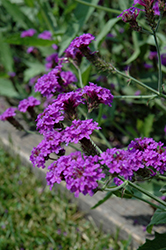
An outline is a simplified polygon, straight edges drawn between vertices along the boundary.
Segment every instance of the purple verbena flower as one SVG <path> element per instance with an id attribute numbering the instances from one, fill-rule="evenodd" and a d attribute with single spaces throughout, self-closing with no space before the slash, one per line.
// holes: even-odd
<path id="1" fill-rule="evenodd" d="M 138 89 L 134 94 L 135 96 L 139 96 L 141 93 L 140 89 L 139 91 Z"/>
<path id="2" fill-rule="evenodd" d="M 55 44 L 52 44 L 52 48 L 55 50 L 59 49 L 57 48 L 59 47 Z"/>
<path id="3" fill-rule="evenodd" d="M 101 162 L 99 163 L 104 164 L 108 167 L 109 170 L 108 171 L 112 174 L 118 174 L 122 176 L 124 176 L 125 179 L 128 179 L 133 176 L 133 171 L 131 166 L 129 166 L 128 157 L 129 153 L 127 151 L 120 149 L 113 148 L 111 149 L 107 149 L 106 152 L 103 152 L 100 157 Z"/>
<path id="4" fill-rule="evenodd" d="M 61 77 L 63 80 L 63 84 L 64 86 L 68 86 L 70 84 L 74 82 L 77 82 L 77 79 L 75 75 L 70 71 L 62 71 L 60 75 L 61 75 Z"/>
<path id="5" fill-rule="evenodd" d="M 58 105 L 62 105 L 63 109 L 65 113 L 65 118 L 69 120 L 74 120 L 76 117 L 77 116 L 76 111 L 77 106 L 81 105 L 79 104 L 84 104 L 84 97 L 83 99 L 81 91 L 82 90 L 78 89 L 77 90 L 61 94 L 60 94 L 56 100 L 56 102 Z"/>
<path id="6" fill-rule="evenodd" d="M 156 175 L 156 170 L 162 174 L 166 171 L 166 150 L 163 146 L 163 143 L 159 142 L 155 142 L 152 138 L 137 138 L 129 144 L 127 151 L 121 149 L 111 148 L 113 149 L 108 149 L 100 155 L 99 159 L 101 164 L 105 165 L 110 173 L 115 176 L 118 175 L 122 176 L 126 179 L 132 180 L 134 176 L 138 176 L 147 177 Z M 114 180 L 117 185 L 121 184 L 121 180 L 120 182 L 117 178 Z"/>
<path id="7" fill-rule="evenodd" d="M 145 63 L 143 65 L 145 69 L 149 69 L 153 67 L 151 64 Z"/>
<path id="8" fill-rule="evenodd" d="M 11 107 L 7 109 L 4 113 L 0 115 L 0 120 L 5 121 L 12 117 L 13 117 L 17 114 L 14 112 L 18 109 L 17 108 Z"/>
<path id="9" fill-rule="evenodd" d="M 128 145 L 128 149 L 130 152 L 134 152 L 138 149 L 140 151 L 144 151 L 146 149 L 156 149 L 158 145 L 159 147 L 160 143 L 155 142 L 152 138 L 135 138 L 137 139 L 130 141 L 132 142 Z"/>
<path id="10" fill-rule="evenodd" d="M 164 130 L 165 136 L 166 134 L 166 126 L 165 124 Z"/>
<path id="11" fill-rule="evenodd" d="M 32 29 L 28 29 L 30 30 L 23 31 L 21 34 L 22 39 L 24 37 L 32 37 L 36 32 L 36 30 Z"/>
<path id="12" fill-rule="evenodd" d="M 44 31 L 38 35 L 38 38 L 46 40 L 51 40 L 52 39 L 52 35 L 50 31 L 44 30 L 46 31 Z"/>
<path id="13" fill-rule="evenodd" d="M 136 7 L 132 7 L 134 6 L 130 7 L 130 8 L 125 10 L 118 16 L 117 15 L 117 19 L 119 17 L 122 17 L 122 20 L 125 22 L 131 22 L 136 21 L 136 19 L 138 16 L 140 11 L 144 11 L 143 10 Z"/>
<path id="14" fill-rule="evenodd" d="M 137 3 L 145 7 L 150 4 L 151 6 L 152 4 L 154 1 L 155 0 L 134 0 L 134 4 L 138 4 Z"/>
<path id="15" fill-rule="evenodd" d="M 28 98 L 21 101 L 20 102 L 18 106 L 18 110 L 21 112 L 25 113 L 28 109 L 30 107 L 34 107 L 38 105 L 40 105 L 40 101 L 35 98 L 32 96 L 28 97 Z"/>
<path id="16" fill-rule="evenodd" d="M 84 103 L 81 92 L 78 90 L 74 91 L 68 92 L 67 93 L 59 94 L 56 100 L 54 100 L 52 104 L 51 104 L 45 109 L 43 113 L 39 114 L 37 118 L 37 129 L 42 133 L 45 131 L 53 129 L 56 123 L 58 123 L 66 118 L 70 120 L 72 120 L 76 118 L 76 107 L 82 103 Z"/>
<path id="17" fill-rule="evenodd" d="M 115 37 L 115 34 L 109 33 L 108 32 L 107 37 L 111 38 Z"/>
<path id="18" fill-rule="evenodd" d="M 29 86 L 33 86 L 36 82 L 39 77 L 40 76 L 36 76 L 32 78 L 29 80 Z"/>
<path id="19" fill-rule="evenodd" d="M 150 51 L 149 54 L 149 59 L 152 60 L 157 58 L 157 51 Z"/>
<path id="20" fill-rule="evenodd" d="M 161 54 L 161 61 L 162 65 L 166 66 L 166 53 L 162 53 L 164 54 Z"/>
<path id="21" fill-rule="evenodd" d="M 79 49 L 71 46 L 69 46 L 65 51 L 65 53 L 66 57 L 71 58 L 75 60 L 78 60 L 80 62 L 83 56 L 83 55 Z"/>
<path id="22" fill-rule="evenodd" d="M 160 16 L 159 3 L 156 1 L 153 6 L 154 14 L 155 15 L 156 15 Z"/>
<path id="23" fill-rule="evenodd" d="M 134 0 L 134 4 L 138 4 L 137 3 L 145 7 L 145 9 L 149 10 L 147 9 L 153 9 L 154 11 L 154 15 L 160 15 L 159 5 L 158 1 L 150 0 Z"/>
<path id="24" fill-rule="evenodd" d="M 129 144 L 128 149 L 129 152 L 132 153 L 136 160 L 139 156 L 139 160 L 143 163 L 146 168 L 152 168 L 152 170 L 154 170 L 159 171 L 162 175 L 166 169 L 166 151 L 164 147 L 163 148 L 163 143 L 159 142 L 155 142 L 152 138 L 137 138 Z"/>
<path id="25" fill-rule="evenodd" d="M 100 86 L 98 86 L 93 83 L 89 82 L 89 86 L 85 86 L 83 89 L 83 95 L 87 100 L 88 105 L 88 109 L 90 112 L 93 108 L 97 108 L 98 107 L 100 103 L 104 103 L 105 105 L 112 106 L 111 104 L 113 100 L 113 96 L 109 90 Z"/>
<path id="26" fill-rule="evenodd" d="M 72 121 L 72 125 L 65 128 L 63 136 L 63 140 L 66 144 L 67 146 L 70 143 L 77 143 L 84 138 L 90 139 L 90 136 L 95 129 L 98 130 L 102 128 L 98 127 L 98 123 L 93 121 L 93 119 L 88 119 L 86 120 L 74 120 Z"/>
<path id="27" fill-rule="evenodd" d="M 34 148 L 31 153 L 30 159 L 34 167 L 36 166 L 39 168 L 45 168 L 45 162 L 49 159 L 49 155 L 52 153 L 58 154 L 63 148 L 61 147 L 62 139 L 61 141 L 62 135 L 63 134 L 57 131 L 53 130 L 51 131 L 47 131 L 44 135 L 44 139 L 39 143 L 37 147 L 34 147 Z"/>
<path id="28" fill-rule="evenodd" d="M 43 141 L 36 147 L 34 147 L 31 153 L 30 157 L 30 161 L 31 161 L 33 166 L 35 167 L 37 166 L 39 168 L 45 168 L 45 164 L 47 157 L 47 152 L 45 151 L 43 151 L 45 144 L 45 142 Z"/>
<path id="29" fill-rule="evenodd" d="M 47 71 L 50 69 L 55 67 L 56 65 L 56 63 L 57 65 L 59 61 L 58 54 L 56 53 L 54 53 L 46 57 L 46 59 L 45 59 L 47 63 L 45 65 Z"/>
<path id="30" fill-rule="evenodd" d="M 27 52 L 29 54 L 33 52 L 35 48 L 33 46 L 29 46 L 31 47 L 28 47 Z"/>
<path id="31" fill-rule="evenodd" d="M 17 114 L 14 112 L 18 109 L 17 108 L 11 107 L 7 109 L 4 113 L 0 115 L 0 120 L 5 121 L 7 121 L 11 124 L 17 129 L 20 130 L 24 130 L 24 127 L 13 117 Z"/>
<path id="32" fill-rule="evenodd" d="M 73 55 L 75 52 L 74 53 L 74 48 L 80 49 L 78 48 L 82 47 L 86 47 L 90 44 L 92 40 L 95 40 L 95 37 L 92 35 L 88 33 L 75 38 L 71 43 L 67 49 L 66 48 L 65 53 L 69 55 Z"/>
<path id="33" fill-rule="evenodd" d="M 55 183 L 59 183 L 63 180 L 67 181 L 66 182 L 66 186 L 71 192 L 75 193 L 75 196 L 78 197 L 79 193 L 83 193 L 85 196 L 88 192 L 92 197 L 93 193 L 93 190 L 98 187 L 98 185 L 97 181 L 100 180 L 106 176 L 103 172 L 102 174 L 102 169 L 99 163 L 98 162 L 98 156 L 87 156 L 83 155 L 83 158 L 81 152 L 74 152 L 67 156 L 63 156 L 61 157 L 49 167 L 49 172 L 48 172 L 46 177 L 48 185 L 52 188 L 54 184 Z"/>
<path id="34" fill-rule="evenodd" d="M 12 78 L 16 76 L 16 73 L 14 72 L 8 72 L 9 77 L 10 77 Z"/>
<path id="35" fill-rule="evenodd" d="M 42 77 L 38 78 L 37 83 L 36 82 L 34 89 L 35 87 L 35 92 L 39 92 L 44 96 L 49 96 L 49 95 L 58 91 L 59 93 L 62 89 L 62 88 L 59 84 L 58 80 L 60 76 L 61 66 L 56 66 L 55 68 L 48 73 L 43 75 Z"/>
<path id="36" fill-rule="evenodd" d="M 44 111 L 43 113 L 39 114 L 36 120 L 37 122 L 36 126 L 38 131 L 42 134 L 46 132 L 44 131 L 49 131 L 53 129 L 54 129 L 55 124 L 59 123 L 60 121 L 64 120 L 64 112 L 62 106 L 62 105 L 57 104 L 55 101 L 47 107 Z"/>

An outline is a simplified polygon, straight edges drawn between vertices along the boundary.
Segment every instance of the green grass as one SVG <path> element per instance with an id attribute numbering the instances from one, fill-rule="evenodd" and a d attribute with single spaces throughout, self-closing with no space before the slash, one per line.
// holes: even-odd
<path id="1" fill-rule="evenodd" d="M 82 213 L 77 208 L 76 204 L 70 203 L 69 199 L 64 195 L 50 191 L 48 187 L 44 189 L 40 181 L 37 180 L 31 172 L 29 168 L 21 166 L 18 156 L 15 160 L 1 149 L 0 150 L 0 232 L 0 250 L 41 250 L 57 250 L 61 249 L 65 250 L 76 249 L 83 250 L 110 249 L 128 249 L 129 240 L 123 241 L 113 240 L 109 234 L 103 234 L 102 230 L 97 228 L 93 220 L 90 221 L 85 219 Z"/>

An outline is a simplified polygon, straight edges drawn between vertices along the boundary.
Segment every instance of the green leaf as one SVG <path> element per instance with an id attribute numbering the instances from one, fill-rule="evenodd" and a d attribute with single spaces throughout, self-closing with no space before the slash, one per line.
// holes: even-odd
<path id="1" fill-rule="evenodd" d="M 14 88 L 11 81 L 8 79 L 1 78 L 0 81 L 0 95 L 10 97 L 19 97 L 19 95 Z"/>
<path id="2" fill-rule="evenodd" d="M 12 35 L 6 38 L 5 41 L 6 43 L 18 45 L 33 46 L 37 47 L 38 46 L 51 46 L 52 44 L 56 44 L 57 42 L 57 40 L 49 40 L 41 39 L 34 37 L 26 37 L 22 38 L 21 39 L 20 34 L 15 34 L 13 35 Z"/>
<path id="3" fill-rule="evenodd" d="M 156 33 L 157 37 L 159 41 L 159 45 L 162 46 L 162 45 L 166 45 L 165 36 L 165 35 L 158 33 Z M 155 46 L 155 43 L 154 38 L 151 34 L 151 36 L 149 36 L 146 42 L 147 44 Z"/>
<path id="4" fill-rule="evenodd" d="M 132 136 L 136 138 L 139 137 L 138 133 L 137 133 L 133 127 L 134 126 L 126 125 L 125 128 L 127 132 L 128 130 L 128 133 L 132 135 Z"/>
<path id="5" fill-rule="evenodd" d="M 140 53 L 140 46 L 139 45 L 136 31 L 134 31 L 133 30 L 132 35 L 134 46 L 134 53 L 130 56 L 132 57 L 127 58 L 129 59 L 123 64 L 127 65 L 134 61 L 139 55 Z"/>
<path id="6" fill-rule="evenodd" d="M 160 234 L 156 232 L 155 233 L 155 238 L 152 240 L 146 239 L 146 241 L 144 245 L 140 246 L 137 250 L 166 250 L 166 233 Z"/>
<path id="7" fill-rule="evenodd" d="M 10 2 L 11 1 L 5 0 L 1 0 L 2 4 L 6 9 L 7 11 L 13 18 L 16 22 L 25 29 L 32 28 L 34 28 L 34 23 L 32 22 L 31 21 L 20 9 L 18 5 Z"/>
<path id="8" fill-rule="evenodd" d="M 29 63 L 30 68 L 26 69 L 24 72 L 24 81 L 26 82 L 30 80 L 32 78 L 42 73 L 42 75 L 44 71 L 45 73 L 45 66 L 42 64 L 38 62 L 34 62 L 36 63 Z"/>
<path id="9" fill-rule="evenodd" d="M 119 20 L 118 18 L 112 18 L 114 19 L 110 19 L 104 26 L 104 30 L 103 28 L 102 30 L 97 37 L 95 42 L 94 43 L 95 49 L 99 49 L 98 48 L 103 40 L 104 40 L 105 36 L 109 33 L 112 28 Z"/>
<path id="10" fill-rule="evenodd" d="M 81 65 L 81 68 L 80 68 L 82 76 L 82 81 L 84 86 L 87 85 L 91 71 L 92 65 L 89 61 L 86 60 L 86 58 L 83 58 Z"/>
<path id="11" fill-rule="evenodd" d="M 154 114 L 150 114 L 145 118 L 144 123 L 144 135 L 145 137 L 149 137 L 151 132 L 153 128 L 153 123 L 155 115 Z"/>
<path id="12" fill-rule="evenodd" d="M 147 232 L 150 233 L 151 233 L 151 232 L 153 225 L 166 224 L 166 211 L 160 210 L 162 209 L 157 209 L 154 214 L 150 222 L 147 227 Z M 162 206 L 163 208 L 165 207 L 163 206 Z"/>
<path id="13" fill-rule="evenodd" d="M 154 114 L 150 114 L 143 120 L 145 121 L 143 121 L 139 119 L 137 119 L 137 128 L 139 132 L 140 132 L 142 137 L 149 137 L 151 132 L 152 132 L 153 128 Z"/>
<path id="14" fill-rule="evenodd" d="M 24 0 L 25 4 L 30 7 L 34 7 L 34 0 Z"/>
<path id="15" fill-rule="evenodd" d="M 101 200 L 94 205 L 91 209 L 94 209 L 102 204 L 106 201 L 112 196 L 113 192 L 112 191 L 108 191 L 110 192 L 107 192 L 106 196 Z"/>
<path id="16" fill-rule="evenodd" d="M 13 69 L 13 59 L 10 47 L 7 43 L 4 42 L 4 39 L 1 32 L 0 35 L 0 59 L 7 72 L 11 72 L 15 71 Z"/>

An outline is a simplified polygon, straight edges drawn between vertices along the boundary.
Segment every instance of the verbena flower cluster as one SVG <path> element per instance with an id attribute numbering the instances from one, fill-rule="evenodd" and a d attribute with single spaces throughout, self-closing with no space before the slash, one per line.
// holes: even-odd
<path id="1" fill-rule="evenodd" d="M 118 149 L 115 148 L 109 149 L 102 153 L 100 157 L 101 164 L 106 164 L 104 165 L 108 167 L 108 171 L 113 175 L 117 175 L 118 174 L 126 179 L 130 180 L 134 180 L 138 177 L 142 177 L 142 179 L 146 177 L 150 177 L 156 175 L 157 171 L 162 174 L 166 171 L 166 149 L 161 142 L 156 142 L 151 138 L 137 138 L 131 142 L 128 147 L 128 150 Z M 117 184 L 121 183 L 116 177 L 115 182 Z M 143 170 L 145 171 L 140 171 Z"/>
<path id="2" fill-rule="evenodd" d="M 65 92 L 66 87 L 70 84 L 71 84 L 77 81 L 77 79 L 75 75 L 70 71 L 65 72 L 63 71 L 62 70 L 62 65 L 58 65 L 48 73 L 39 78 L 38 78 L 37 82 L 34 87 L 36 92 L 40 92 L 43 96 L 48 97 L 52 94 Z"/>
<path id="3" fill-rule="evenodd" d="M 22 38 L 27 37 L 32 37 L 36 32 L 36 30 L 32 29 L 28 29 L 30 30 L 26 30 L 21 33 L 21 36 Z"/>
<path id="4" fill-rule="evenodd" d="M 127 150 L 114 148 L 108 149 L 104 152 L 97 152 L 96 146 L 92 142 L 90 137 L 95 130 L 101 129 L 96 121 L 89 119 L 82 120 L 79 115 L 78 108 L 85 104 L 89 113 L 94 109 L 98 108 L 101 103 L 111 107 L 113 100 L 113 96 L 109 90 L 90 82 L 89 84 L 81 88 L 77 88 L 75 84 L 77 80 L 76 76 L 70 71 L 62 71 L 63 64 L 58 60 L 57 55 L 51 56 L 46 60 L 51 63 L 56 58 L 57 65 L 48 73 L 37 79 L 35 86 L 35 91 L 40 92 L 43 97 L 51 98 L 51 103 L 45 108 L 43 112 L 38 115 L 36 121 L 37 130 L 43 135 L 43 140 L 32 151 L 30 159 L 34 167 L 42 168 L 46 168 L 47 162 L 50 159 L 54 161 L 48 166 L 48 172 L 46 177 L 48 185 L 52 188 L 55 183 L 66 182 L 66 187 L 78 197 L 79 193 L 93 195 L 94 191 L 98 189 L 98 182 L 107 175 L 111 175 L 118 186 L 121 182 L 117 175 L 123 176 L 127 180 L 135 181 L 139 178 L 150 178 L 158 172 L 162 174 L 166 171 L 166 149 L 161 142 L 156 142 L 151 138 L 137 138 L 130 143 Z M 65 51 L 67 57 L 75 57 L 75 55 L 81 53 L 83 47 L 89 50 L 88 46 L 95 38 L 90 34 L 84 34 L 74 39 Z M 28 111 L 41 102 L 33 97 L 30 97 L 20 102 L 18 109 L 21 113 Z M 64 145 L 68 146 L 72 143 L 81 145 L 82 151 L 73 152 L 66 156 Z M 10 108 L 0 116 L 0 120 L 9 120 L 15 115 L 16 108 Z M 134 16 L 135 20 L 138 15 L 140 10 L 132 6 L 129 11 Z M 146 1 L 136 1 L 133 3 L 140 3 L 143 7 Z M 41 35 L 48 38 L 52 34 L 45 33 Z M 128 18 L 125 11 L 121 16 Z"/>
<path id="5" fill-rule="evenodd" d="M 38 105 L 40 105 L 40 101 L 35 98 L 32 96 L 28 97 L 28 98 L 21 101 L 20 102 L 18 106 L 18 110 L 21 112 L 25 113 L 28 109 L 30 107 L 34 107 Z"/>
<path id="6" fill-rule="evenodd" d="M 160 16 L 160 12 L 166 11 L 166 4 L 164 0 L 154 1 L 156 0 L 134 0 L 132 7 L 123 11 L 118 17 L 122 17 L 122 19 L 124 22 L 128 22 L 130 24 L 131 28 L 137 31 L 142 31 L 142 27 L 138 25 L 137 20 L 136 20 L 140 12 L 142 11 L 145 13 L 145 17 L 147 22 L 150 26 L 154 28 L 156 25 L 156 21 L 155 23 L 156 16 Z M 137 4 L 143 6 L 143 9 L 141 9 L 135 6 Z"/>
<path id="7" fill-rule="evenodd" d="M 91 41 L 95 40 L 95 37 L 92 35 L 88 33 L 75 38 L 71 43 L 67 49 L 65 51 L 67 57 L 75 58 L 77 54 L 77 56 L 83 56 L 80 50 L 78 49 L 81 47 L 88 47 L 88 46 L 91 42 Z"/>
<path id="8" fill-rule="evenodd" d="M 67 181 L 66 182 L 66 186 L 71 192 L 75 193 L 75 196 L 78 197 L 79 193 L 83 193 L 85 196 L 88 192 L 91 197 L 94 193 L 92 191 L 98 187 L 98 185 L 97 181 L 100 180 L 106 176 L 103 172 L 102 174 L 102 169 L 99 163 L 98 162 L 98 157 L 96 156 L 90 156 L 82 155 L 81 152 L 74 152 L 69 155 L 60 157 L 57 161 L 53 162 L 48 168 L 49 170 L 46 177 L 48 184 L 52 188 L 54 184 L 55 183 L 59 183 L 63 180 Z"/>
<path id="9" fill-rule="evenodd" d="M 102 168 L 98 162 L 98 156 L 85 155 L 84 153 L 77 152 L 73 153 L 69 156 L 64 156 L 65 150 L 63 147 L 64 143 L 67 147 L 70 143 L 79 144 L 86 144 L 89 140 L 88 147 L 93 147 L 90 142 L 91 138 L 90 137 L 94 130 L 101 129 L 93 119 L 80 120 L 78 114 L 77 106 L 84 105 L 88 107 L 89 112 L 93 109 L 98 107 L 100 103 L 110 106 L 113 100 L 113 96 L 109 90 L 93 83 L 92 83 L 82 88 L 78 88 L 74 85 L 74 90 L 70 90 L 70 86 L 77 81 L 75 75 L 69 71 L 62 71 L 62 65 L 58 64 L 55 68 L 48 73 L 38 79 L 34 90 L 39 92 L 44 96 L 49 98 L 50 95 L 54 96 L 53 102 L 44 109 L 43 113 L 39 114 L 36 121 L 37 123 L 37 130 L 42 134 L 44 138 L 40 144 L 33 149 L 30 159 L 34 166 L 45 168 L 47 160 L 54 156 L 57 160 L 48 167 L 49 171 L 47 178 L 48 184 L 52 187 L 55 182 L 59 183 L 61 179 L 66 181 L 67 188 L 74 192 L 77 197 L 80 191 L 84 194 L 92 194 L 94 189 L 98 186 L 97 180 L 98 181 L 106 175 L 102 172 Z M 88 45 L 93 38 L 90 34 L 81 36 L 81 38 L 77 39 L 78 43 Z M 73 163 L 68 167 L 68 162 Z M 64 125 L 67 121 L 68 126 Z M 60 162 L 62 165 L 62 171 L 61 169 Z M 54 167 L 58 164 L 58 168 Z M 63 120 L 65 123 L 61 124 Z M 57 172 L 59 175 L 55 176 Z"/>
<path id="10" fill-rule="evenodd" d="M 46 40 L 51 40 L 52 38 L 52 33 L 49 31 L 46 30 L 44 31 L 38 35 L 38 38 Z"/>

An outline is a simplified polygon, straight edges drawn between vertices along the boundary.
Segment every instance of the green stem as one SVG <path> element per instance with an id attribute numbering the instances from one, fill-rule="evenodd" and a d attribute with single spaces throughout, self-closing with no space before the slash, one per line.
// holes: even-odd
<path id="1" fill-rule="evenodd" d="M 103 191 L 112 191 L 113 192 L 118 190 L 122 188 L 127 185 L 128 181 L 124 181 L 121 185 L 114 187 L 112 187 L 108 188 L 110 187 L 104 188 L 103 187 Z"/>
<path id="2" fill-rule="evenodd" d="M 141 82 L 133 77 L 129 75 L 127 75 L 121 72 L 115 68 L 114 67 L 114 71 L 119 74 L 128 79 L 132 80 L 141 86 L 149 90 L 159 96 L 164 98 L 165 99 L 166 99 L 166 95 L 165 95 L 158 91 L 152 88 Z"/>
<path id="3" fill-rule="evenodd" d="M 78 72 L 79 76 L 80 87 L 83 88 L 84 86 L 83 85 L 81 72 L 79 68 L 77 67 Z"/>
<path id="4" fill-rule="evenodd" d="M 86 48 L 80 48 L 80 50 L 91 63 L 100 71 L 108 71 L 106 72 L 114 74 L 116 73 L 120 75 L 125 78 L 126 78 L 131 81 L 131 80 L 135 82 L 141 86 L 152 92 L 157 95 L 166 99 L 166 95 L 162 94 L 160 90 L 160 92 L 154 89 L 140 81 L 133 77 L 128 74 L 122 72 L 115 68 L 113 65 L 106 62 L 100 57 L 98 52 L 94 53 L 90 51 L 85 47 Z"/>
<path id="5" fill-rule="evenodd" d="M 158 175 L 157 174 L 157 178 L 158 178 L 162 180 L 166 180 L 166 176 Z"/>
<path id="6" fill-rule="evenodd" d="M 145 88 L 158 95 L 160 95 L 160 93 L 156 90 L 148 86 L 142 82 L 129 75 L 127 75 L 124 73 L 118 70 L 114 67 L 113 66 L 113 70 L 117 73 L 125 78 L 132 80 L 141 86 Z M 166 99 L 166 96 L 165 97 Z"/>
<path id="7" fill-rule="evenodd" d="M 83 85 L 81 72 L 79 68 L 76 64 L 72 59 L 69 59 L 69 60 L 74 66 L 77 70 L 78 72 L 79 77 L 80 87 L 83 88 L 84 86 Z"/>
<path id="8" fill-rule="evenodd" d="M 156 95 L 146 95 L 132 96 L 126 96 L 128 95 L 124 96 L 126 95 L 122 96 L 114 96 L 114 99 L 151 99 L 156 97 L 159 95 L 154 94 Z"/>
<path id="9" fill-rule="evenodd" d="M 128 183 L 129 185 L 142 193 L 156 201 L 165 207 L 166 207 L 166 202 L 165 202 L 159 198 L 152 194 L 148 191 L 139 186 L 134 183 L 130 181 L 128 181 Z M 118 177 L 120 180 L 125 181 L 125 179 L 123 177 L 119 176 Z"/>
<path id="10" fill-rule="evenodd" d="M 166 210 L 161 207 L 151 202 L 146 199 L 140 197 L 136 195 L 132 195 L 132 198 L 133 197 L 146 203 L 147 203 L 152 206 L 159 209 Z M 127 196 L 131 197 L 131 195 L 125 194 L 126 196 L 129 195 Z"/>
<path id="11" fill-rule="evenodd" d="M 103 105 L 101 103 L 99 106 L 99 110 L 98 114 L 97 121 L 100 127 L 101 121 L 101 120 L 103 112 Z"/>
<path id="12" fill-rule="evenodd" d="M 102 151 L 95 143 L 91 138 L 90 140 L 92 144 L 101 155 Z"/>
<path id="13" fill-rule="evenodd" d="M 25 132 L 29 134 L 38 134 L 40 133 L 36 131 L 32 131 L 24 129 Z"/>
<path id="14" fill-rule="evenodd" d="M 143 29 L 142 28 L 141 32 L 149 35 L 153 35 L 153 33 L 147 30 Z"/>
<path id="15" fill-rule="evenodd" d="M 155 29 L 155 34 L 157 32 L 161 21 L 163 16 L 163 13 L 160 13 L 159 19 L 157 25 Z"/>
<path id="16" fill-rule="evenodd" d="M 93 7 L 97 9 L 104 10 L 104 11 L 116 14 L 121 14 L 121 11 L 120 11 L 113 9 L 101 6 L 92 4 L 87 2 L 85 2 L 81 0 L 74 0 L 77 2 L 88 6 Z"/>
<path id="17" fill-rule="evenodd" d="M 153 31 L 153 34 L 154 38 L 157 51 L 158 59 L 158 90 L 160 94 L 162 90 L 162 74 L 161 63 L 161 59 L 159 45 L 157 39 L 156 33 L 154 29 Z"/>

